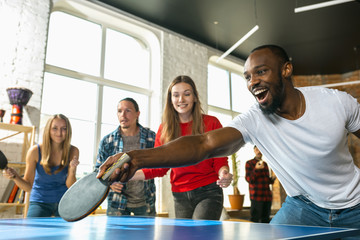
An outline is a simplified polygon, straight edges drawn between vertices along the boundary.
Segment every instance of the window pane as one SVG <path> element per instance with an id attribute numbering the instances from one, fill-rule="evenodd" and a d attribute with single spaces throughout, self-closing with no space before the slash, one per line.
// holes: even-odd
<path id="1" fill-rule="evenodd" d="M 150 58 L 149 52 L 144 44 L 138 40 L 132 37 L 114 30 L 107 29 L 106 34 L 105 68 L 104 76 L 108 79 L 140 87 L 147 88 L 149 87 L 149 70 L 150 66 L 149 62 Z"/>
<path id="2" fill-rule="evenodd" d="M 208 104 L 226 109 L 230 109 L 230 105 L 229 76 L 227 71 L 216 67 L 211 65 L 208 65 Z"/>
<path id="3" fill-rule="evenodd" d="M 44 80 L 41 114 L 41 126 L 45 126 L 48 117 L 54 114 L 61 113 L 69 118 L 72 128 L 72 139 L 71 144 L 79 148 L 80 154 L 79 158 L 80 164 L 77 171 L 77 177 L 81 177 L 84 174 L 91 172 L 93 168 L 94 150 L 95 129 L 97 87 L 95 84 L 71 78 L 49 73 L 45 73 Z"/>
<path id="4" fill-rule="evenodd" d="M 238 166 L 239 179 L 238 183 L 238 187 L 241 193 L 241 194 L 245 194 L 244 203 L 244 207 L 246 207 L 250 206 L 250 201 L 248 184 L 245 179 L 246 172 L 245 171 L 245 167 L 246 161 L 251 159 L 254 157 L 253 146 L 250 144 L 245 144 L 237 153 L 237 159 L 239 163 Z M 232 119 L 233 118 L 229 115 L 208 110 L 208 115 L 216 116 L 220 121 L 224 128 Z M 225 197 L 226 196 L 230 194 L 233 194 L 233 187 L 231 186 L 223 189 Z M 230 203 L 227 196 L 224 199 L 224 206 L 226 207 L 230 207 Z M 228 162 L 232 174 L 232 165 L 231 158 L 229 155 Z"/>
<path id="5" fill-rule="evenodd" d="M 79 159 L 80 163 L 77 169 L 77 175 L 82 176 L 93 171 L 94 161 L 94 151 L 97 151 L 97 148 L 91 147 L 94 146 L 95 132 L 95 122 L 84 121 L 82 120 L 78 120 L 70 118 L 71 125 L 73 130 L 72 143 L 73 145 L 79 148 Z"/>
<path id="6" fill-rule="evenodd" d="M 95 84 L 71 78 L 49 73 L 45 73 L 44 78 L 41 112 L 52 115 L 53 114 L 61 113 L 69 117 L 92 121 L 96 121 L 96 107 L 97 87 Z"/>
<path id="7" fill-rule="evenodd" d="M 110 87 L 104 87 L 103 95 L 102 116 L 102 123 L 101 138 L 115 129 L 119 124 L 117 116 L 117 108 L 118 102 L 124 98 L 129 97 L 133 98 L 137 102 L 139 106 L 140 114 L 139 119 L 139 123 L 145 127 L 149 126 L 148 119 L 149 119 L 148 114 L 148 110 L 149 98 L 145 95 L 127 91 Z"/>
<path id="8" fill-rule="evenodd" d="M 233 111 L 239 112 L 243 112 L 250 108 L 255 102 L 255 98 L 254 97 L 250 92 L 247 87 L 247 84 L 244 78 L 243 79 L 240 75 L 233 73 L 231 73 L 232 99 L 232 105 Z"/>
<path id="9" fill-rule="evenodd" d="M 231 75 L 227 74 L 230 73 L 224 69 L 219 68 L 212 65 L 208 65 L 208 104 L 212 106 L 228 109 L 230 110 L 228 114 L 224 111 L 218 112 L 212 109 L 208 111 L 209 114 L 217 117 L 225 128 L 232 119 L 232 115 L 234 116 L 242 112 L 246 111 L 249 107 L 255 103 L 255 99 L 249 91 L 248 91 L 246 82 L 241 75 L 230 72 Z M 254 157 L 253 146 L 250 144 L 245 144 L 237 153 L 237 158 L 240 162 L 238 170 L 239 176 L 238 187 L 241 193 L 245 194 L 244 205 L 246 207 L 250 206 L 250 202 L 248 184 L 245 179 L 245 167 L 246 161 Z M 224 189 L 224 195 L 233 194 L 233 187 Z M 227 196 L 224 200 L 224 207 L 231 207 Z M 231 158 L 229 156 L 229 165 L 232 170 Z M 231 88 L 228 86 L 231 80 Z M 231 90 L 231 100 L 229 92 Z M 231 105 L 232 109 L 229 109 Z"/>
<path id="10" fill-rule="evenodd" d="M 101 29 L 100 25 L 61 12 L 53 12 L 50 17 L 48 40 L 46 58 L 46 63 L 68 69 L 88 74 L 99 76 L 100 70 L 101 42 Z"/>
<path id="11" fill-rule="evenodd" d="M 50 17 L 46 64 L 70 70 L 66 71 L 55 68 L 51 68 L 54 73 L 45 72 L 44 79 L 41 113 L 41 124 L 45 124 L 48 117 L 56 113 L 62 113 L 68 117 L 73 127 L 73 133 L 72 144 L 78 147 L 80 151 L 80 164 L 77 171 L 78 177 L 92 171 L 95 157 L 98 149 L 97 143 L 105 135 L 114 130 L 119 124 L 117 117 L 117 105 L 120 100 L 126 97 L 132 97 L 138 102 L 141 112 L 139 121 L 144 127 L 149 126 L 149 103 L 150 97 L 147 95 L 131 92 L 108 86 L 107 79 L 147 89 L 150 85 L 150 53 L 146 45 L 134 37 L 112 30 L 106 29 L 101 25 L 61 12 L 53 12 Z M 88 75 L 80 81 L 77 73 Z M 98 108 L 102 111 L 101 122 L 98 116 Z M 103 75 L 101 66 L 105 66 Z M 100 130 L 100 136 L 96 133 Z M 106 42 L 101 41 L 106 38 Z"/>

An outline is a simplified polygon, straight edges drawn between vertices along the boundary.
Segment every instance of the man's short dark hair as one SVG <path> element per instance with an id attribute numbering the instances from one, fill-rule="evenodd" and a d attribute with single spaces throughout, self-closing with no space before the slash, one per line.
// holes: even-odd
<path id="1" fill-rule="evenodd" d="M 119 101 L 119 103 L 123 101 L 127 101 L 132 102 L 137 113 L 138 111 L 139 113 L 139 107 L 137 103 L 133 98 L 128 97 L 126 98 L 125 98 Z"/>
<path id="2" fill-rule="evenodd" d="M 286 52 L 282 47 L 275 45 L 267 44 L 269 45 L 264 45 L 257 47 L 250 52 L 253 53 L 255 51 L 263 49 L 269 49 L 275 55 L 279 58 L 281 64 L 283 64 L 290 61 L 290 60 L 287 53 Z"/>

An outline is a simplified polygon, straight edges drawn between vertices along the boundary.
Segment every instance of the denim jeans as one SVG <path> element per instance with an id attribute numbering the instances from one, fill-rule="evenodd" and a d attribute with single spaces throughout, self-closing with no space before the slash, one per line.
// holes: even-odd
<path id="1" fill-rule="evenodd" d="M 360 228 L 360 204 L 350 208 L 342 209 L 328 209 L 322 208 L 314 204 L 304 196 L 288 197 L 283 205 L 271 221 L 270 224 L 281 224 L 300 225 L 321 226 L 328 227 L 351 228 Z M 353 238 L 345 238 L 348 239 L 360 239 L 360 236 Z"/>
<path id="2" fill-rule="evenodd" d="M 27 216 L 28 218 L 37 217 L 50 217 L 52 216 L 59 217 L 58 208 L 58 203 L 50 203 L 34 202 L 30 202 L 28 211 Z"/>
<path id="3" fill-rule="evenodd" d="M 211 220 L 219 220 L 220 218 L 223 207 L 223 192 L 221 188 L 214 182 L 214 183 L 189 191 L 185 192 L 173 192 L 175 207 L 175 214 L 176 218 L 204 219 Z"/>
<path id="4" fill-rule="evenodd" d="M 124 210 L 120 210 L 116 208 L 112 208 L 112 207 L 108 205 L 107 211 L 107 215 L 110 216 L 116 216 L 127 215 L 131 215 L 131 213 L 138 216 L 149 216 L 149 214 L 147 212 L 147 207 L 145 206 L 134 208 L 125 208 Z"/>

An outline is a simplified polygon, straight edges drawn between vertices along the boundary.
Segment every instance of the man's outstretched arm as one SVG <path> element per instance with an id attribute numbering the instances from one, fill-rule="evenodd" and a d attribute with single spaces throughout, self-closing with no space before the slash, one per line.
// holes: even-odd
<path id="1" fill-rule="evenodd" d="M 235 152 L 245 144 L 241 133 L 234 128 L 228 127 L 219 129 L 213 130 L 200 135 L 188 136 L 181 137 L 175 140 L 156 148 L 149 149 L 135 150 L 127 152 L 131 159 L 130 163 L 125 163 L 121 168 L 116 170 L 112 175 L 111 179 L 126 182 L 135 174 L 136 170 L 144 168 L 169 168 L 186 166 L 196 164 L 201 161 L 210 158 L 228 156 Z M 108 158 L 99 168 L 98 179 L 102 176 L 106 169 L 110 167 L 123 153 L 118 153 Z"/>

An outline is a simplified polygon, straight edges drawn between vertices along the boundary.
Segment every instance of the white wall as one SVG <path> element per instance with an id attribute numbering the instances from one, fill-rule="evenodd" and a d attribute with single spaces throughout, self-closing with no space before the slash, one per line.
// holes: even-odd
<path id="1" fill-rule="evenodd" d="M 11 107 L 6 90 L 9 87 L 22 87 L 30 89 L 33 93 L 32 97 L 27 105 L 23 110 L 23 125 L 39 125 L 40 117 L 41 96 L 43 79 L 45 50 L 50 4 L 50 0 L 0 0 L 0 27 L 1 31 L 0 46 L 0 108 L 6 110 L 4 120 L 5 124 L 10 122 Z M 21 139 L 15 137 L 8 140 L 0 142 L 0 148 L 6 155 L 10 161 L 20 161 L 21 155 Z M 0 212 L 0 217 L 13 216 L 15 208 L 10 208 L 9 210 Z M 9 182 L 2 177 L 0 179 L 0 196 Z M 11 133 L 0 132 L 0 138 Z"/>
<path id="2" fill-rule="evenodd" d="M 163 89 L 164 87 L 163 96 L 163 102 L 166 102 L 166 94 L 168 86 L 177 75 L 188 75 L 195 81 L 203 107 L 207 107 L 207 66 L 209 58 L 207 48 L 192 41 L 190 41 L 178 35 L 174 35 L 170 33 L 164 33 L 163 50 Z"/>

